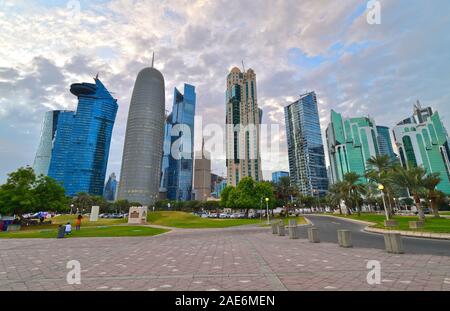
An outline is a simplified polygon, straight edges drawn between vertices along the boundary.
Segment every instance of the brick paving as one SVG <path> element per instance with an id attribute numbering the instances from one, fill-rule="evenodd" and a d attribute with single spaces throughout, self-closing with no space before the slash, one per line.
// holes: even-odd
<path id="1" fill-rule="evenodd" d="M 179 229 L 156 237 L 53 239 L 32 239 L 0 240 L 0 290 L 98 290 L 109 291 L 132 290 L 159 291 L 270 290 L 427 290 L 450 291 L 450 257 L 429 255 L 389 254 L 381 250 L 361 248 L 344 249 L 330 243 L 313 244 L 304 239 L 296 240 L 272 235 L 269 228 L 247 227 L 216 229 Z M 66 266 L 69 260 L 78 260 L 81 264 L 81 285 L 69 285 L 65 279 L 69 270 Z M 369 270 L 366 266 L 368 260 L 378 260 L 381 264 L 381 285 L 369 285 L 366 280 Z"/>

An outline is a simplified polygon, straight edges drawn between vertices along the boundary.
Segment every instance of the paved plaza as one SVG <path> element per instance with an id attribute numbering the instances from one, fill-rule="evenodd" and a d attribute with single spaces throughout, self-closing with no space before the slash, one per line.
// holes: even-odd
<path id="1" fill-rule="evenodd" d="M 272 235 L 268 227 L 247 226 L 238 228 L 216 229 L 177 229 L 165 234 L 153 237 L 112 238 L 46 239 L 0 240 L 0 290 L 105 290 L 109 291 L 130 290 L 158 291 L 167 290 L 185 291 L 246 290 L 429 290 L 435 291 L 450 290 L 450 257 L 444 256 L 410 254 L 396 255 L 387 253 L 379 249 L 357 248 L 344 249 L 333 243 L 313 244 L 304 239 L 296 240 Z M 69 260 L 78 260 L 81 264 L 81 285 L 69 285 L 65 279 L 69 270 L 66 266 Z M 381 285 L 371 285 L 367 284 L 368 260 L 378 260 L 381 264 Z"/>

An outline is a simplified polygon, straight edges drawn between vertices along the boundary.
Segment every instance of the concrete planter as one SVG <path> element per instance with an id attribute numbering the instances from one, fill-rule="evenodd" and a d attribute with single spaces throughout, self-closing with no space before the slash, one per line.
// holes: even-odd
<path id="1" fill-rule="evenodd" d="M 299 239 L 299 227 L 297 226 L 289 226 L 288 228 L 289 234 L 289 238 L 292 239 Z"/>
<path id="2" fill-rule="evenodd" d="M 409 228 L 412 229 L 416 229 L 423 228 L 424 226 L 424 222 L 422 221 L 409 221 L 408 224 L 409 224 Z"/>
<path id="3" fill-rule="evenodd" d="M 272 234 L 278 234 L 278 222 L 272 222 L 271 224 L 272 230 Z"/>
<path id="4" fill-rule="evenodd" d="M 309 242 L 314 243 L 318 243 L 320 242 L 319 233 L 319 229 L 317 228 L 308 228 L 308 238 Z"/>
<path id="5" fill-rule="evenodd" d="M 7 231 L 8 232 L 20 231 L 21 227 L 21 225 L 16 225 L 10 224 L 9 226 L 8 224 Z"/>
<path id="6" fill-rule="evenodd" d="M 337 231 L 338 237 L 338 242 L 340 247 L 349 248 L 353 247 L 352 243 L 351 232 L 350 230 L 339 230 Z"/>
<path id="7" fill-rule="evenodd" d="M 278 226 L 278 235 L 281 236 L 285 236 L 285 227 L 284 223 L 280 223 Z"/>
<path id="8" fill-rule="evenodd" d="M 396 227 L 398 226 L 398 222 L 395 220 L 384 220 L 384 226 L 387 227 Z"/>
<path id="9" fill-rule="evenodd" d="M 390 253 L 398 254 L 402 254 L 404 253 L 402 241 L 401 236 L 399 233 L 385 233 L 384 235 L 385 247 L 387 252 Z"/>

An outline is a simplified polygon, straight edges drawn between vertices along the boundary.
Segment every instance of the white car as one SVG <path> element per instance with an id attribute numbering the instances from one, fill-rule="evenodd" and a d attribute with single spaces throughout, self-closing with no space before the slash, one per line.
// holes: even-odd
<path id="1" fill-rule="evenodd" d="M 219 216 L 219 218 L 224 219 L 225 218 L 229 218 L 229 215 L 225 213 L 221 213 Z"/>

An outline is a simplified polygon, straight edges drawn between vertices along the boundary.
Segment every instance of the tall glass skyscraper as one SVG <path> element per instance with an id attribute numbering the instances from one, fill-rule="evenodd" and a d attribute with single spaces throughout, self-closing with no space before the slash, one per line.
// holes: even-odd
<path id="1" fill-rule="evenodd" d="M 118 184 L 115 173 L 112 173 L 109 177 L 107 182 L 106 182 L 103 196 L 106 201 L 115 201 L 117 190 L 117 184 Z"/>
<path id="2" fill-rule="evenodd" d="M 289 172 L 281 171 L 277 171 L 272 173 L 272 182 L 275 183 L 279 183 L 280 179 L 283 177 L 289 177 Z"/>
<path id="3" fill-rule="evenodd" d="M 60 136 L 69 135 L 72 126 L 74 113 L 73 111 L 68 111 L 56 110 L 54 111 L 49 111 L 45 113 L 43 122 L 42 124 L 40 140 L 33 166 L 36 175 L 48 175 L 52 156 L 52 152 L 56 141 L 57 128 Z M 60 141 L 67 141 L 69 138 L 64 138 Z M 68 128 L 69 132 L 66 132 Z"/>
<path id="4" fill-rule="evenodd" d="M 68 196 L 73 196 L 80 192 L 84 192 L 94 195 L 102 196 L 107 166 L 112 132 L 118 107 L 117 102 L 111 95 L 99 79 L 95 78 L 95 84 L 87 83 L 80 83 L 72 84 L 70 90 L 78 99 L 77 111 L 69 113 L 60 113 L 58 117 L 55 142 L 53 147 L 51 161 L 48 175 L 61 183 L 64 187 Z"/>
<path id="5" fill-rule="evenodd" d="M 192 192 L 193 172 L 194 127 L 194 122 L 196 103 L 196 98 L 195 87 L 185 83 L 183 95 L 176 87 L 174 91 L 174 99 L 172 112 L 166 120 L 164 138 L 164 150 L 162 162 L 160 192 L 166 193 L 167 199 L 185 201 L 191 199 Z M 171 153 L 172 146 L 177 146 L 174 144 L 179 144 L 179 154 L 175 155 Z"/>
<path id="6" fill-rule="evenodd" d="M 322 140 L 316 95 L 313 91 L 300 96 L 300 99 L 284 108 L 288 148 L 289 164 L 291 184 L 297 188 L 301 194 L 312 196 L 324 196 L 328 189 L 328 181 L 323 144 Z"/>
<path id="7" fill-rule="evenodd" d="M 331 179 L 333 183 L 343 180 L 343 176 L 348 172 L 355 172 L 361 176 L 361 181 L 367 181 L 364 176 L 367 169 L 367 161 L 372 157 L 380 154 L 378 139 L 377 128 L 374 120 L 366 117 L 343 118 L 341 114 L 331 110 L 331 121 L 326 130 L 326 135 L 330 165 Z"/>
<path id="8" fill-rule="evenodd" d="M 390 134 L 390 130 L 389 127 L 383 126 L 376 126 L 378 138 L 379 151 L 381 155 L 385 155 L 389 156 L 392 160 L 396 160 L 398 158 L 397 157 L 393 150 L 392 142 Z"/>
<path id="9" fill-rule="evenodd" d="M 433 112 L 431 107 L 421 108 L 419 102 L 414 108 L 414 115 L 395 126 L 393 130 L 394 134 L 394 139 L 399 151 L 400 159 L 402 166 L 406 168 L 419 166 L 423 166 L 428 173 L 438 172 L 441 178 L 441 182 L 436 188 L 450 195 L 450 157 L 449 138 L 446 130 L 437 111 Z"/>

